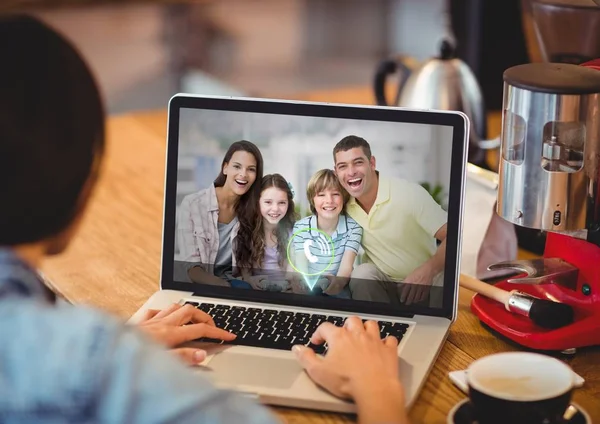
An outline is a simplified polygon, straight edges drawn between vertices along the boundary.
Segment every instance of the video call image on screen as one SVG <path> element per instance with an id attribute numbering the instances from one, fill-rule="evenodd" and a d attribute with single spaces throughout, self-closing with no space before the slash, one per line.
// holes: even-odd
<path id="1" fill-rule="evenodd" d="M 445 244 L 453 127 L 420 124 L 208 110 L 180 109 L 174 271 L 174 281 L 222 286 L 242 290 L 257 290 L 362 301 L 441 307 L 445 256 Z"/>

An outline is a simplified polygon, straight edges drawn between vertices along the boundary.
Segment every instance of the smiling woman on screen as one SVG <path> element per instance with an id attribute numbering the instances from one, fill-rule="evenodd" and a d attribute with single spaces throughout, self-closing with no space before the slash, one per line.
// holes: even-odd
<path id="1" fill-rule="evenodd" d="M 186 263 L 187 275 L 192 282 L 229 286 L 228 281 L 233 278 L 232 273 L 236 265 L 237 252 L 233 250 L 233 240 L 237 237 L 239 228 L 249 228 L 243 234 L 251 233 L 254 226 L 254 219 L 260 193 L 260 184 L 255 184 L 263 178 L 263 161 L 261 153 L 257 146 L 246 140 L 233 142 L 224 156 L 219 174 L 211 186 L 185 197 L 180 205 L 177 235 L 182 260 Z M 240 239 L 240 247 L 249 245 Z"/>

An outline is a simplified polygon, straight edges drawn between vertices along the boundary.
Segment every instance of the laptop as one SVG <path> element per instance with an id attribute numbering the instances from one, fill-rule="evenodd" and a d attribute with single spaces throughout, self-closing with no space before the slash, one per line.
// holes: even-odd
<path id="1" fill-rule="evenodd" d="M 147 309 L 163 309 L 174 303 L 190 304 L 210 314 L 218 326 L 238 334 L 236 341 L 199 340 L 192 343 L 210 354 L 196 370 L 222 388 L 235 390 L 267 404 L 348 413 L 356 412 L 354 403 L 331 395 L 313 383 L 297 363 L 290 347 L 295 344 L 305 344 L 326 355 L 327 346 L 311 346 L 309 338 L 319 324 L 326 321 L 342 326 L 345 318 L 354 315 L 379 322 L 382 336 L 393 335 L 399 339 L 398 354 L 401 380 L 405 388 L 407 408 L 412 405 L 425 381 L 457 315 L 462 218 L 469 122 L 463 113 L 368 106 L 178 94 L 169 101 L 162 259 L 159 290 L 131 318 L 130 323 L 139 320 Z M 360 219 L 350 220 L 350 204 L 332 234 L 319 230 L 307 193 L 307 185 L 320 170 L 334 169 L 333 147 L 348 135 L 368 140 L 380 179 L 387 178 L 390 191 L 399 180 L 421 186 L 445 213 L 447 230 L 444 269 L 434 280 L 425 299 L 409 305 L 390 298 L 365 301 L 351 281 L 341 289 L 328 291 L 327 266 L 337 261 L 345 233 L 356 230 Z M 290 227 L 286 259 L 271 260 L 283 251 L 264 246 L 264 263 L 293 265 L 290 273 L 277 273 L 277 265 L 240 270 L 238 264 L 256 249 L 248 245 L 243 253 L 237 246 L 244 213 L 251 209 L 250 203 L 234 217 L 218 214 L 217 186 L 221 187 L 222 199 L 236 192 L 240 201 L 258 181 L 258 160 L 246 162 L 248 155 L 225 157 L 229 149 L 241 141 L 249 142 L 260 151 L 263 175 L 281 175 L 287 184 L 293 200 L 296 222 L 308 222 L 309 228 Z M 369 228 L 362 228 L 362 238 L 345 237 L 353 243 L 351 269 L 353 274 L 359 266 L 378 263 L 377 252 L 369 247 Z M 314 243 L 306 239 L 307 233 L 316 234 Z M 400 241 L 406 234 L 387 234 Z M 307 261 L 293 263 L 304 252 Z M 295 251 L 299 236 L 303 250 Z M 281 214 L 288 217 L 285 201 Z M 326 264 L 314 270 L 324 257 Z M 433 253 L 439 243 L 433 239 Z M 279 219 L 275 212 L 269 219 Z M 254 205 L 257 214 L 262 206 Z M 404 199 L 410 206 L 411 196 Z"/>

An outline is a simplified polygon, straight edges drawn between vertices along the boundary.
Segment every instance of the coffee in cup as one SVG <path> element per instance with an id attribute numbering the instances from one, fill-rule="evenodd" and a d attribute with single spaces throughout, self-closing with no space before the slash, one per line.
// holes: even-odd
<path id="1" fill-rule="evenodd" d="M 570 402 L 575 382 L 575 375 L 571 368 L 559 360 L 542 354 L 521 352 L 509 352 L 490 355 L 474 361 L 467 370 L 467 381 L 469 388 L 469 396 L 479 424 L 515 423 L 520 424 L 552 424 L 562 422 L 562 418 Z"/>

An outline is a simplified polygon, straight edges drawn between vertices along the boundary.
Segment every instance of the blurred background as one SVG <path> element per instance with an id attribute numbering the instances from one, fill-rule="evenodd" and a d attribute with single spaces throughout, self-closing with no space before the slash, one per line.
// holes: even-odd
<path id="1" fill-rule="evenodd" d="M 503 71 L 514 65 L 539 61 L 581 63 L 600 56 L 600 15 L 599 0 L 185 0 L 1 0 L 0 12 L 27 11 L 38 16 L 70 38 L 87 58 L 100 83 L 110 114 L 164 110 L 170 97 L 177 92 L 247 96 L 401 106 L 430 109 L 460 110 L 468 114 L 471 122 L 468 159 L 471 164 L 493 171 L 498 169 L 499 138 L 502 122 Z M 545 244 L 544 232 L 516 226 L 520 246 L 540 254 Z"/>
<path id="2" fill-rule="evenodd" d="M 456 42 L 458 56 L 467 63 L 479 81 L 487 108 L 501 108 L 502 71 L 511 65 L 528 61 L 520 0 L 487 1 L 476 0 L 198 0 L 189 2 L 160 0 L 124 0 L 120 2 L 105 0 L 3 0 L 0 11 L 14 9 L 21 5 L 60 30 L 74 41 L 89 60 L 100 81 L 111 113 L 120 113 L 132 110 L 163 108 L 171 95 L 177 91 L 281 97 L 292 97 L 295 93 L 340 87 L 371 85 L 377 64 L 384 58 L 400 54 L 420 62 L 438 55 L 441 40 L 449 34 Z"/>

